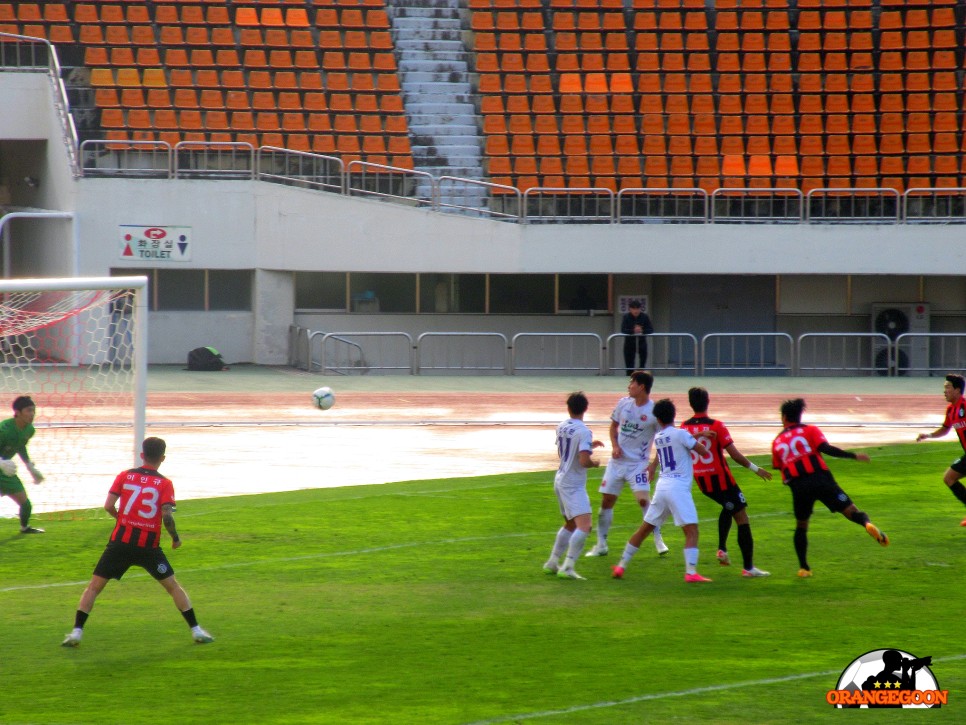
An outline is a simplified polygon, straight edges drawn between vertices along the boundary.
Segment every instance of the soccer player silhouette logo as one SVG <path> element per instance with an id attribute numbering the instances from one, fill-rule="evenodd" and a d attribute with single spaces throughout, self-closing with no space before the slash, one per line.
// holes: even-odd
<path id="1" fill-rule="evenodd" d="M 867 691 L 876 690 L 903 690 L 912 691 L 916 690 L 916 675 L 919 670 L 931 664 L 931 656 L 922 658 L 905 658 L 902 653 L 895 649 L 882 651 L 882 659 L 883 669 L 878 673 L 870 676 L 862 683 L 862 689 Z M 887 707 L 896 708 L 902 707 L 902 704 L 870 704 L 869 707 L 883 708 Z"/>

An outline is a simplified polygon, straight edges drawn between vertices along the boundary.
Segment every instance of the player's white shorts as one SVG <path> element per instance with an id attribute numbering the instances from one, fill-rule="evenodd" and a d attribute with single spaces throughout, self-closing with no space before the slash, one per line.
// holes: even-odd
<path id="1" fill-rule="evenodd" d="M 555 482 L 554 488 L 558 501 L 560 513 L 568 521 L 580 515 L 592 513 L 591 503 L 585 485 L 578 487 L 564 483 Z"/>
<path id="2" fill-rule="evenodd" d="M 651 487 L 647 475 L 647 462 L 621 459 L 611 459 L 607 464 L 600 487 L 599 492 L 618 496 L 623 489 L 625 482 L 630 484 L 631 490 L 635 492 L 649 492 Z"/>
<path id="3" fill-rule="evenodd" d="M 663 482 L 659 478 L 653 498 L 643 518 L 644 521 L 657 527 L 662 526 L 669 516 L 673 516 L 674 524 L 679 527 L 689 524 L 697 524 L 699 519 L 689 483 L 687 487 Z"/>

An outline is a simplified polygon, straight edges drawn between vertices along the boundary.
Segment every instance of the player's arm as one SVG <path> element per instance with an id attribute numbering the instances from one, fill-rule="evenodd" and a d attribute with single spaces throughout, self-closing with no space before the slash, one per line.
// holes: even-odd
<path id="1" fill-rule="evenodd" d="M 580 451 L 578 461 L 582 467 L 587 468 L 599 467 L 600 463 L 598 459 L 593 459 L 590 451 Z"/>
<path id="2" fill-rule="evenodd" d="M 700 440 L 696 439 L 694 445 L 691 450 L 697 452 L 701 456 L 705 456 L 709 454 L 709 450 Z"/>
<path id="3" fill-rule="evenodd" d="M 162 521 L 172 540 L 172 547 L 177 548 L 181 546 L 181 541 L 177 532 L 173 513 L 176 507 L 171 503 L 162 504 Z"/>
<path id="4" fill-rule="evenodd" d="M 856 453 L 833 446 L 826 441 L 818 445 L 818 451 L 823 454 L 838 458 L 852 459 L 867 462 L 871 460 L 869 455 L 864 453 Z"/>
<path id="5" fill-rule="evenodd" d="M 112 518 L 117 519 L 118 515 L 117 504 L 120 497 L 118 494 L 111 492 L 108 495 L 103 508 Z"/>
<path id="6" fill-rule="evenodd" d="M 764 480 L 771 480 L 772 476 L 770 472 L 758 466 L 745 457 L 736 447 L 733 442 L 724 448 L 733 460 L 740 465 L 750 470 Z"/>
<path id="7" fill-rule="evenodd" d="M 931 432 L 927 433 L 921 433 L 916 437 L 916 442 L 920 442 L 927 439 L 944 437 L 951 430 L 950 426 L 944 425 Z"/>
<path id="8" fill-rule="evenodd" d="M 612 419 L 610 424 L 609 433 L 612 449 L 612 458 L 622 458 L 622 450 L 619 444 L 618 440 L 619 426 L 617 421 Z"/>
<path id="9" fill-rule="evenodd" d="M 34 482 L 38 484 L 42 482 L 45 478 L 41 472 L 37 468 L 30 459 L 28 453 L 26 444 L 24 444 L 18 452 L 19 456 L 28 470 L 30 472 Z"/>

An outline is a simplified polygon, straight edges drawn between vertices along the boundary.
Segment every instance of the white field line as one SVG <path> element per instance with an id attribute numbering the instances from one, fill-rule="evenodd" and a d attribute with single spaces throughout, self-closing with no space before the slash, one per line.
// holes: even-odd
<path id="1" fill-rule="evenodd" d="M 552 710 L 518 714 L 486 720 L 476 721 L 467 725 L 496 725 L 500 723 L 513 722 L 565 715 L 592 710 L 616 707 L 648 701 L 691 696 L 722 691 L 764 686 L 820 677 L 837 675 L 841 674 L 841 669 L 837 669 L 741 682 L 713 685 L 685 690 L 642 695 L 615 701 L 605 701 Z M 958 654 L 940 658 L 934 658 L 934 662 L 946 662 L 966 659 L 966 654 Z"/>

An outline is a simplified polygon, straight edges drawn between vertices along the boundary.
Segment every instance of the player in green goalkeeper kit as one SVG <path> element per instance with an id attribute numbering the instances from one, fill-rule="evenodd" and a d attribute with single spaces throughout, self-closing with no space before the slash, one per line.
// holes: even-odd
<path id="1" fill-rule="evenodd" d="M 35 432 L 33 422 L 37 408 L 29 396 L 19 396 L 13 402 L 14 417 L 0 421 L 0 496 L 8 496 L 20 506 L 19 517 L 22 534 L 44 533 L 43 529 L 28 526 L 32 507 L 22 482 L 17 474 L 17 464 L 12 458 L 18 454 L 32 475 L 34 483 L 41 483 L 45 478 L 31 461 L 27 451 L 27 444 Z"/>

